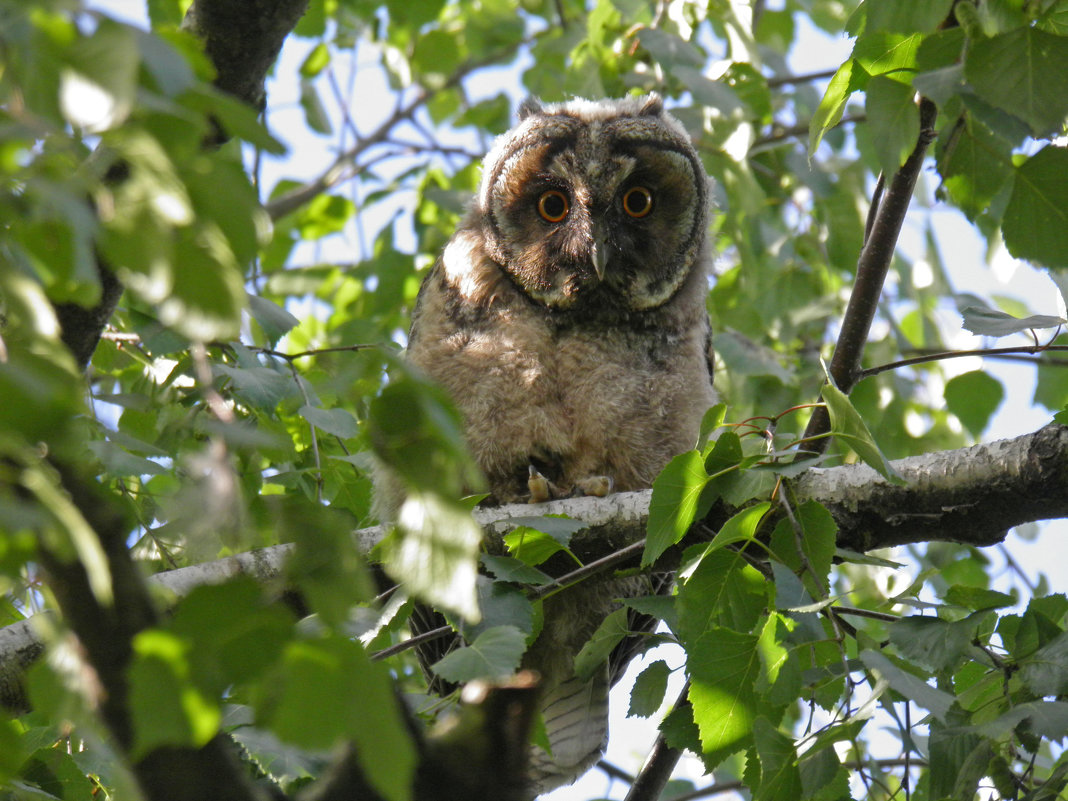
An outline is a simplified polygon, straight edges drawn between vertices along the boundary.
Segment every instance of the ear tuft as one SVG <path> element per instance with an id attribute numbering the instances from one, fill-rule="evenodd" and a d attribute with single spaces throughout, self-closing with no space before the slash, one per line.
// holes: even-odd
<path id="1" fill-rule="evenodd" d="M 638 112 L 638 116 L 659 116 L 663 111 L 663 101 L 659 94 L 655 93 L 651 93 L 640 108 Z"/>
<path id="2" fill-rule="evenodd" d="M 520 105 L 517 112 L 518 121 L 521 121 L 532 115 L 542 113 L 543 109 L 541 102 L 536 97 L 530 96 L 525 99 Z"/>

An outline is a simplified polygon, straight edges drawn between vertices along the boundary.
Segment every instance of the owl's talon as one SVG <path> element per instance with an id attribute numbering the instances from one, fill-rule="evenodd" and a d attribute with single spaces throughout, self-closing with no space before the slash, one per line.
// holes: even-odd
<path id="1" fill-rule="evenodd" d="M 578 480 L 575 485 L 578 490 L 584 495 L 600 497 L 604 497 L 611 493 L 614 485 L 613 479 L 609 476 L 593 476 Z"/>
<path id="2" fill-rule="evenodd" d="M 530 465 L 527 484 L 530 494 L 529 503 L 540 503 L 550 500 L 552 496 L 551 489 L 551 485 L 547 478 L 540 473 L 533 465 Z"/>

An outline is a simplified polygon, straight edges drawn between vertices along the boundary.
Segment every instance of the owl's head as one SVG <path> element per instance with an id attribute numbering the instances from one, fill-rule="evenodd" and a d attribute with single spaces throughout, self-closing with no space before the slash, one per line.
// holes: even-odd
<path id="1" fill-rule="evenodd" d="M 478 204 L 485 221 L 488 253 L 531 298 L 554 309 L 565 309 L 590 302 L 637 310 L 658 308 L 675 294 L 702 257 L 708 213 L 708 180 L 697 155 L 681 125 L 665 111 L 659 96 L 597 101 L 577 100 L 547 106 L 529 100 L 520 107 L 520 124 L 499 139 L 485 161 Z"/>

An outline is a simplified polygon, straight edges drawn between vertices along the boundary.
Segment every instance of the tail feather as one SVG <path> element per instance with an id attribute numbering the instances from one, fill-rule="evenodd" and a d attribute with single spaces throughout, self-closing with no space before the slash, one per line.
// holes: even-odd
<path id="1" fill-rule="evenodd" d="M 596 763 L 606 746 L 608 730 L 608 678 L 606 665 L 605 670 L 599 671 L 589 681 L 574 677 L 554 686 L 546 688 L 542 703 L 542 712 L 551 754 L 536 746 L 532 750 L 529 774 L 534 790 L 541 793 L 572 782 Z"/>

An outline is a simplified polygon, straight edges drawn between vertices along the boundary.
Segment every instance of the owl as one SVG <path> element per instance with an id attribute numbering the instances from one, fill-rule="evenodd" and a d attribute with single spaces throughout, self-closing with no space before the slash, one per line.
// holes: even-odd
<path id="1" fill-rule="evenodd" d="M 708 179 L 684 129 L 655 95 L 603 101 L 575 100 L 559 104 L 523 103 L 516 127 L 498 139 L 485 160 L 479 194 L 421 288 L 413 314 L 407 358 L 446 390 L 463 416 L 467 441 L 492 493 L 486 503 L 536 502 L 565 496 L 645 489 L 674 455 L 694 447 L 703 414 L 713 402 L 709 321 L 705 305 L 710 261 L 706 238 L 709 215 Z M 532 791 L 542 791 L 574 779 L 599 758 L 607 736 L 607 688 L 623 666 L 618 659 L 586 683 L 573 677 L 574 656 L 621 597 L 649 593 L 648 578 L 607 578 L 583 583 L 546 601 L 543 629 L 524 661 L 542 674 L 542 708 L 552 755 L 539 749 L 531 773 Z"/>

